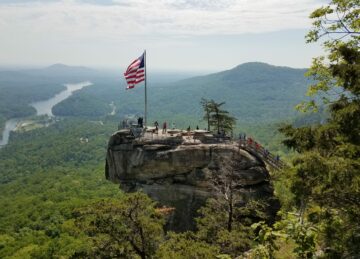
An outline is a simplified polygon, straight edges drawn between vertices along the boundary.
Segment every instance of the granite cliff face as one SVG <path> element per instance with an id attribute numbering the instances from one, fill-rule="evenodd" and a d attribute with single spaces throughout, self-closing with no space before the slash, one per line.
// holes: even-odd
<path id="1" fill-rule="evenodd" d="M 232 142 L 218 143 L 218 141 L 204 141 L 204 135 L 201 140 L 195 136 L 190 139 L 179 134 L 170 135 L 165 138 L 148 139 L 135 139 L 127 129 L 115 133 L 110 139 L 107 153 L 105 173 L 107 179 L 120 184 L 121 188 L 127 192 L 131 191 L 142 190 L 161 204 L 166 206 L 175 207 L 175 211 L 170 219 L 169 228 L 175 230 L 185 230 L 194 228 L 193 219 L 196 215 L 196 211 L 205 203 L 206 199 L 214 195 L 211 190 L 209 181 L 215 173 L 219 173 L 219 165 L 224 158 L 233 155 L 240 161 L 234 169 L 241 187 L 241 191 L 246 197 L 259 198 L 269 198 L 273 196 L 273 190 L 269 182 L 269 174 L 263 161 L 259 157 L 240 148 L 238 144 Z"/>

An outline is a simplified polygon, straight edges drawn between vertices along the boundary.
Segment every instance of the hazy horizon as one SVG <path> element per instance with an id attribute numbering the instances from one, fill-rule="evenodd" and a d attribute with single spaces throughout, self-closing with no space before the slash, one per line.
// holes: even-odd
<path id="1" fill-rule="evenodd" d="M 113 67 L 84 65 L 82 64 L 75 64 L 73 65 L 61 63 L 57 63 L 53 62 L 55 63 L 40 65 L 25 65 L 21 64 L 15 65 L 0 64 L 0 71 L 17 71 L 37 69 L 45 69 L 54 66 L 58 65 L 62 65 L 70 67 L 75 67 L 73 68 L 79 67 L 97 70 L 98 71 L 109 72 L 113 72 L 122 71 L 126 69 L 126 67 L 118 67 L 120 68 Z M 286 65 L 277 65 L 266 62 L 258 61 L 248 61 L 246 62 L 240 63 L 232 67 L 225 67 L 219 70 L 200 70 L 188 69 L 190 70 L 182 69 L 164 69 L 152 68 L 148 67 L 148 71 L 149 70 L 156 73 L 175 73 L 179 72 L 184 73 L 214 73 L 233 69 L 238 66 L 249 63 L 262 63 L 278 67 L 287 67 L 297 69 L 306 69 L 310 67 L 294 67 Z"/>
<path id="2" fill-rule="evenodd" d="M 18 0 L 14 1 L 2 0 L 0 4 L 0 32 L 2 36 L 0 49 L 7 50 L 0 53 L 1 67 L 44 67 L 57 63 L 107 69 L 122 69 L 147 49 L 147 66 L 157 70 L 184 71 L 199 71 L 214 72 L 232 68 L 240 64 L 252 61 L 265 62 L 273 65 L 300 68 L 309 67 L 313 57 L 322 54 L 319 44 L 306 44 L 304 38 L 312 23 L 308 17 L 313 9 L 322 5 L 323 0 L 301 0 L 296 2 L 275 0 L 260 1 L 230 0 L 209 1 L 201 0 L 155 0 L 150 3 L 144 0 Z"/>

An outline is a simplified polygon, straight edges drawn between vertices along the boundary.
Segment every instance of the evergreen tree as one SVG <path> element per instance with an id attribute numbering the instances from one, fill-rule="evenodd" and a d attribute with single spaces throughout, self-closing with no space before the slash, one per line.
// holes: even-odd
<path id="1" fill-rule="evenodd" d="M 288 125 L 280 129 L 287 138 L 283 143 L 299 153 L 293 161 L 295 170 L 292 188 L 302 218 L 306 217 L 319 227 L 322 235 L 321 248 L 328 257 L 334 258 L 355 257 L 360 255 L 360 214 L 359 210 L 360 204 L 360 49 L 360 2 L 356 0 L 332 0 L 328 6 L 317 9 L 311 15 L 314 27 L 307 36 L 308 42 L 315 42 L 324 37 L 331 35 L 323 44 L 328 56 L 316 57 L 307 75 L 314 77 L 314 84 L 310 86 L 308 93 L 314 99 L 298 107 L 305 110 L 316 110 L 321 105 L 327 105 L 329 112 L 329 118 L 326 123 L 298 128 Z"/>
<path id="2" fill-rule="evenodd" d="M 204 110 L 204 114 L 203 118 L 207 123 L 207 130 L 210 131 L 210 115 L 212 110 L 211 105 L 212 107 L 212 102 L 215 102 L 212 100 L 208 100 L 202 97 L 201 102 L 200 102 Z"/>
<path id="3" fill-rule="evenodd" d="M 224 102 L 218 103 L 213 100 L 214 99 L 208 100 L 203 98 L 201 101 L 201 105 L 203 106 L 204 112 L 204 117 L 203 117 L 207 122 L 209 132 L 212 125 L 216 130 L 219 135 L 220 131 L 220 130 L 224 130 L 226 132 L 232 131 L 234 127 L 236 120 L 236 118 L 230 115 L 228 111 L 222 109 L 222 106 L 226 103 Z"/>

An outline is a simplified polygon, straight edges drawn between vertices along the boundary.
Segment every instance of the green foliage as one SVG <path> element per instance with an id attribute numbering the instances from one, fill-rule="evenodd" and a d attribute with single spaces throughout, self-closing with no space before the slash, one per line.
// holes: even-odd
<path id="1" fill-rule="evenodd" d="M 279 248 L 277 244 L 277 239 L 281 236 L 279 232 L 275 231 L 264 222 L 260 220 L 260 222 L 255 223 L 251 226 L 254 230 L 258 232 L 257 236 L 255 240 L 258 242 L 258 245 L 250 251 L 251 258 L 262 259 L 271 259 L 275 258 L 274 254 L 276 250 L 280 249 Z"/>
<path id="2" fill-rule="evenodd" d="M 314 19 L 314 30 L 309 33 L 308 37 L 309 41 L 317 41 L 320 37 L 330 34 L 335 36 L 341 34 L 348 38 L 331 38 L 323 43 L 328 56 L 315 59 L 309 72 L 309 76 L 314 76 L 315 82 L 309 89 L 309 94 L 320 98 L 327 105 L 329 113 L 326 123 L 296 128 L 289 126 L 282 127 L 281 131 L 285 134 L 284 144 L 300 153 L 293 159 L 294 168 L 291 174 L 292 180 L 291 188 L 295 196 L 295 203 L 300 212 L 300 217 L 306 222 L 311 222 L 312 226 L 292 224 L 292 233 L 299 233 L 291 236 L 301 249 L 296 251 L 299 256 L 306 258 L 314 256 L 316 236 L 313 226 L 318 234 L 317 244 L 326 257 L 332 258 L 357 257 L 360 253 L 358 231 L 360 227 L 359 217 L 360 195 L 360 177 L 359 173 L 360 165 L 360 85 L 359 12 L 360 8 L 359 1 L 347 0 L 334 0 L 327 6 L 314 11 L 311 17 Z M 318 104 L 315 99 L 305 105 L 309 108 L 316 109 Z M 337 14 L 331 24 L 328 23 L 330 14 Z M 312 208 L 320 208 L 315 212 Z"/>
<path id="3" fill-rule="evenodd" d="M 69 166 L 73 168 L 77 168 L 81 166 L 94 165 L 102 163 L 107 142 L 109 137 L 116 127 L 116 124 L 111 122 L 105 123 L 98 121 L 90 122 L 80 119 L 63 120 L 48 127 L 22 133 L 16 133 L 12 134 L 11 144 L 0 150 L 0 160 L 2 171 L 0 179 L 0 183 L 5 183 L 22 176 L 56 167 L 62 168 L 64 166 Z M 82 139 L 88 139 L 88 142 L 80 140 Z"/>
<path id="4" fill-rule="evenodd" d="M 53 107 L 53 111 L 54 115 L 59 116 L 84 116 L 91 117 L 102 116 L 107 114 L 111 112 L 109 103 L 106 103 L 100 99 L 85 93 L 77 92 L 65 100 L 59 103 Z"/>
<path id="5" fill-rule="evenodd" d="M 229 213 L 229 208 L 226 201 L 222 201 L 221 194 L 218 199 L 209 199 L 204 207 L 199 210 L 200 216 L 196 219 L 198 228 L 197 235 L 200 239 L 219 247 L 221 252 L 232 256 L 236 256 L 248 250 L 253 245 L 254 234 L 251 225 L 259 220 L 266 218 L 264 214 L 264 208 L 261 203 L 250 200 L 242 207 L 236 207 L 231 215 Z M 228 227 L 229 215 L 232 217 L 232 225 L 230 231 Z"/>
<path id="6" fill-rule="evenodd" d="M 212 99 L 216 100 L 220 98 L 226 101 L 224 108 L 230 112 L 241 123 L 255 123 L 264 122 L 268 123 L 292 117 L 298 114 L 291 108 L 301 101 L 306 90 L 308 80 L 304 77 L 305 69 L 294 69 L 283 67 L 277 67 L 262 63 L 255 63 L 246 63 L 229 70 L 213 74 L 193 78 L 166 85 L 158 89 L 151 89 L 149 96 L 157 102 L 150 110 L 150 116 L 158 116 L 165 112 L 172 114 L 182 113 L 192 117 L 202 118 L 202 112 L 198 104 L 201 96 L 208 100 Z M 179 101 L 177 101 L 171 98 L 175 93 Z M 142 94 L 140 91 L 135 94 Z"/>
<path id="7" fill-rule="evenodd" d="M 283 125 L 279 123 L 262 123 L 262 122 L 251 124 L 242 122 L 239 122 L 235 131 L 235 132 L 240 133 L 246 133 L 247 137 L 251 137 L 263 146 L 273 153 L 281 155 L 282 157 L 287 156 L 293 152 L 281 143 L 284 139 L 284 136 L 278 130 L 280 125 Z"/>
<path id="8" fill-rule="evenodd" d="M 211 245 L 201 240 L 195 235 L 191 232 L 187 232 L 178 234 L 170 232 L 167 236 L 167 238 L 164 243 L 161 244 L 156 254 L 155 258 L 163 259 L 172 258 L 176 259 L 189 258 L 197 258 L 201 259 L 214 258 L 220 258 L 217 256 L 219 253 L 219 249 L 217 246 Z"/>
<path id="9" fill-rule="evenodd" d="M 108 197 L 121 196 L 117 187 L 105 180 L 102 172 L 102 168 L 92 169 L 82 168 L 84 169 L 53 169 L 47 172 L 39 172 L 32 175 L 24 176 L 7 184 L 2 184 L 0 194 L 0 206 L 7 209 L 0 211 L 0 237 L 6 237 L 5 242 L 1 241 L 0 257 L 12 256 L 19 251 L 28 247 L 34 247 L 35 258 L 40 258 L 39 254 L 47 254 L 51 252 L 63 256 L 72 254 L 82 247 L 86 246 L 87 242 L 86 238 L 75 228 L 72 222 L 72 211 L 76 208 L 89 204 L 103 197 Z M 48 258 L 52 256 L 44 256 L 41 258 Z"/>
<path id="10" fill-rule="evenodd" d="M 93 243 L 93 248 L 87 252 L 87 256 L 95 258 L 106 258 L 110 257 L 133 258 L 137 256 L 144 259 L 152 257 L 156 250 L 158 245 L 163 238 L 163 232 L 164 218 L 155 209 L 155 203 L 143 193 L 134 193 L 126 195 L 122 200 L 110 200 L 102 201 L 75 212 L 76 223 L 89 237 Z"/>
<path id="11" fill-rule="evenodd" d="M 0 209 L 0 258 L 36 258 L 69 257 L 79 251 L 87 250 L 89 245 L 87 237 L 74 226 L 72 211 L 76 208 L 81 207 L 107 197 L 121 197 L 122 195 L 117 186 L 109 182 L 104 178 L 103 167 L 103 156 L 108 138 L 116 124 L 111 122 L 106 122 L 102 125 L 97 123 L 71 119 L 58 122 L 46 128 L 13 135 L 11 144 L 0 150 L 0 207 L 5 209 Z M 79 138 L 86 136 L 90 142 L 80 142 Z"/>
<path id="12" fill-rule="evenodd" d="M 305 221 L 298 215 L 293 213 L 285 213 L 281 213 L 282 218 L 276 222 L 272 227 L 263 222 L 259 222 L 252 225 L 252 227 L 257 233 L 255 240 L 257 241 L 257 245 L 251 249 L 249 254 L 251 258 L 277 258 L 277 252 L 280 248 L 279 244 L 290 241 L 294 242 L 293 254 L 297 256 L 297 258 L 314 258 L 316 249 L 316 241 L 318 230 L 314 227 L 312 223 Z"/>
<path id="13" fill-rule="evenodd" d="M 200 104 L 202 105 L 204 112 L 203 120 L 206 121 L 207 125 L 207 130 L 210 131 L 210 122 L 211 116 L 210 116 L 212 109 L 211 105 L 211 101 L 214 102 L 213 100 L 210 101 L 204 98 L 202 98 Z"/>
<path id="14" fill-rule="evenodd" d="M 356 0 L 332 0 L 329 5 L 319 8 L 312 12 L 309 18 L 313 19 L 313 29 L 308 33 L 307 38 L 307 42 L 316 42 L 322 37 L 326 35 L 339 35 L 339 38 L 336 40 L 341 40 L 341 38 L 350 34 L 356 40 L 358 40 L 360 35 L 360 28 L 359 15 L 360 17 L 359 2 Z M 326 45 L 334 43 L 332 39 L 325 42 Z"/>
<path id="15" fill-rule="evenodd" d="M 224 102 L 218 103 L 213 100 L 208 100 L 204 98 L 202 98 L 201 104 L 204 110 L 204 117 L 203 117 L 207 122 L 208 127 L 206 128 L 210 131 L 211 130 L 211 126 L 213 126 L 218 134 L 220 133 L 220 130 L 224 130 L 226 132 L 232 132 L 233 129 L 236 121 L 236 118 L 230 116 L 228 111 L 221 109 L 221 107 L 226 103 Z"/>
<path id="16" fill-rule="evenodd" d="M 308 91 L 308 95 L 313 96 L 320 96 L 326 105 L 331 102 L 340 98 L 341 96 L 349 94 L 349 83 L 353 85 L 359 84 L 355 75 L 358 70 L 357 65 L 359 61 L 356 57 L 356 53 L 359 47 L 360 33 L 360 27 L 359 18 L 360 14 L 359 7 L 359 2 L 356 0 L 332 0 L 328 6 L 317 9 L 310 16 L 313 20 L 313 29 L 308 33 L 307 38 L 308 42 L 315 42 L 326 36 L 332 36 L 325 39 L 323 46 L 328 55 L 314 58 L 313 63 L 306 75 L 314 78 L 314 84 L 309 87 Z M 314 99 L 299 106 L 305 110 L 312 109 L 316 110 L 318 106 Z"/>
<path id="17" fill-rule="evenodd" d="M 163 83 L 155 82 L 149 73 L 148 97 L 149 105 L 149 121 L 175 121 L 176 125 L 186 128 L 191 121 L 192 128 L 201 123 L 202 111 L 198 104 L 201 96 L 216 100 L 220 97 L 226 101 L 226 109 L 235 117 L 244 123 L 272 122 L 297 115 L 292 107 L 301 101 L 309 81 L 303 76 L 306 70 L 272 66 L 267 64 L 254 62 L 243 64 L 232 69 L 218 73 L 189 79 L 171 83 Z M 15 105 L 22 103 L 22 109 L 31 109 L 31 113 L 36 112 L 28 106 L 29 102 L 47 99 L 65 88 L 61 84 L 89 80 L 94 84 L 81 90 L 73 96 L 56 106 L 57 113 L 64 115 L 104 116 L 111 111 L 109 104 L 114 101 L 118 117 L 128 114 L 142 114 L 144 105 L 144 93 L 142 85 L 127 92 L 119 83 L 118 76 L 96 73 L 81 74 L 76 78 L 68 75 L 55 77 L 45 75 L 50 71 L 39 73 L 34 73 L 30 76 L 15 74 L 0 75 L 0 105 L 11 111 L 15 111 Z M 29 115 L 22 112 L 21 116 Z M 14 83 L 8 83 L 11 78 Z M 4 114 L 0 108 L 0 114 Z"/>
<path id="18" fill-rule="evenodd" d="M 0 128 L 2 128 L 6 119 L 29 116 L 35 114 L 35 109 L 29 105 L 30 103 L 50 98 L 60 91 L 66 88 L 57 81 L 42 77 L 33 77 L 33 76 L 18 72 L 4 72 L 0 72 L 0 117 L 4 118 L 0 120 Z"/>
<path id="19" fill-rule="evenodd" d="M 284 234 L 285 234 L 287 239 L 290 239 L 295 242 L 294 253 L 300 258 L 312 258 L 315 256 L 316 246 L 316 241 L 318 230 L 314 227 L 312 223 L 305 220 L 298 215 L 291 213 L 284 213 L 281 221 L 278 222 L 275 226 L 276 229 L 281 229 Z"/>
<path id="20" fill-rule="evenodd" d="M 328 258 L 355 258 L 360 254 L 359 173 L 360 164 L 359 51 L 359 2 L 354 0 L 333 0 L 330 5 L 313 11 L 314 30 L 309 33 L 308 41 L 316 41 L 324 35 L 341 35 L 343 30 L 348 38 L 324 41 L 329 56 L 316 58 L 308 73 L 313 80 L 306 80 L 303 76 L 304 70 L 276 67 L 259 63 L 248 63 L 224 72 L 149 88 L 150 120 L 173 122 L 180 127 L 203 125 L 198 97 L 225 99 L 228 105 L 203 99 L 204 119 L 219 131 L 221 124 L 232 130 L 234 121 L 223 108 L 230 111 L 238 120 L 238 131 L 249 133 L 266 147 L 283 155 L 288 151 L 280 148 L 278 144 L 282 137 L 274 131 L 276 121 L 296 115 L 290 108 L 301 100 L 308 82 L 313 82 L 308 91 L 309 99 L 302 107 L 327 113 L 297 118 L 295 126 L 283 126 L 281 131 L 285 136 L 284 143 L 296 153 L 292 167 L 275 176 L 275 190 L 283 205 L 282 218 L 272 226 L 258 220 L 265 221 L 264 206 L 223 192 L 201 209 L 197 224 L 198 232 L 164 235 L 162 227 L 164 222 L 150 199 L 141 194 L 123 195 L 116 185 L 106 182 L 103 173 L 103 159 L 108 138 L 118 124 L 110 118 L 89 122 L 83 119 L 66 119 L 46 128 L 11 135 L 11 144 L 0 150 L 0 207 L 5 209 L 0 210 L 0 258 L 85 258 L 114 257 L 137 258 L 224 258 L 237 257 L 250 249 L 249 258 L 275 258 L 280 244 L 287 241 L 293 245 L 293 257 L 310 258 L 320 254 Z M 115 101 L 117 116 L 128 114 L 141 114 L 143 110 L 143 88 L 139 87 L 127 92 L 119 90 L 118 80 L 100 76 L 91 79 L 95 86 L 85 88 L 54 108 L 56 114 L 98 118 L 110 112 L 109 102 Z M 0 77 L 0 128 L 9 117 L 27 116 L 36 112 L 28 106 L 30 102 L 48 98 L 63 89 L 61 80 L 17 77 L 11 82 Z M 327 19 L 336 13 L 340 14 L 336 23 L 328 24 Z M 232 182 L 222 180 L 217 187 L 228 185 Z M 246 207 L 234 206 L 243 201 Z M 300 213 L 286 213 L 294 209 Z M 87 137 L 88 142 L 80 140 Z"/>

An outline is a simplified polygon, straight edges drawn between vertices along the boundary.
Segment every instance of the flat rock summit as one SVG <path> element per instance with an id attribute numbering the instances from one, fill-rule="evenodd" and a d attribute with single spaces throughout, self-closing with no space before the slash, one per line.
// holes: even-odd
<path id="1" fill-rule="evenodd" d="M 119 183 L 121 188 L 127 192 L 142 190 L 155 200 L 161 205 L 176 208 L 168 220 L 168 229 L 182 231 L 195 228 L 194 218 L 197 214 L 197 210 L 205 204 L 206 199 L 215 196 L 210 184 L 215 174 L 221 173 L 219 166 L 227 157 L 235 157 L 238 162 L 234 168 L 241 193 L 247 198 L 272 200 L 273 194 L 273 189 L 270 182 L 270 175 L 263 160 L 254 153 L 243 149 L 239 143 L 224 139 L 219 139 L 202 132 L 195 132 L 190 136 L 185 133 L 175 131 L 160 137 L 155 134 L 149 134 L 145 137 L 135 138 L 129 129 L 125 129 L 115 132 L 110 138 L 107 151 L 105 173 L 107 179 L 115 183 Z M 278 207 L 277 202 L 269 202 L 269 213 L 274 214 Z"/>

